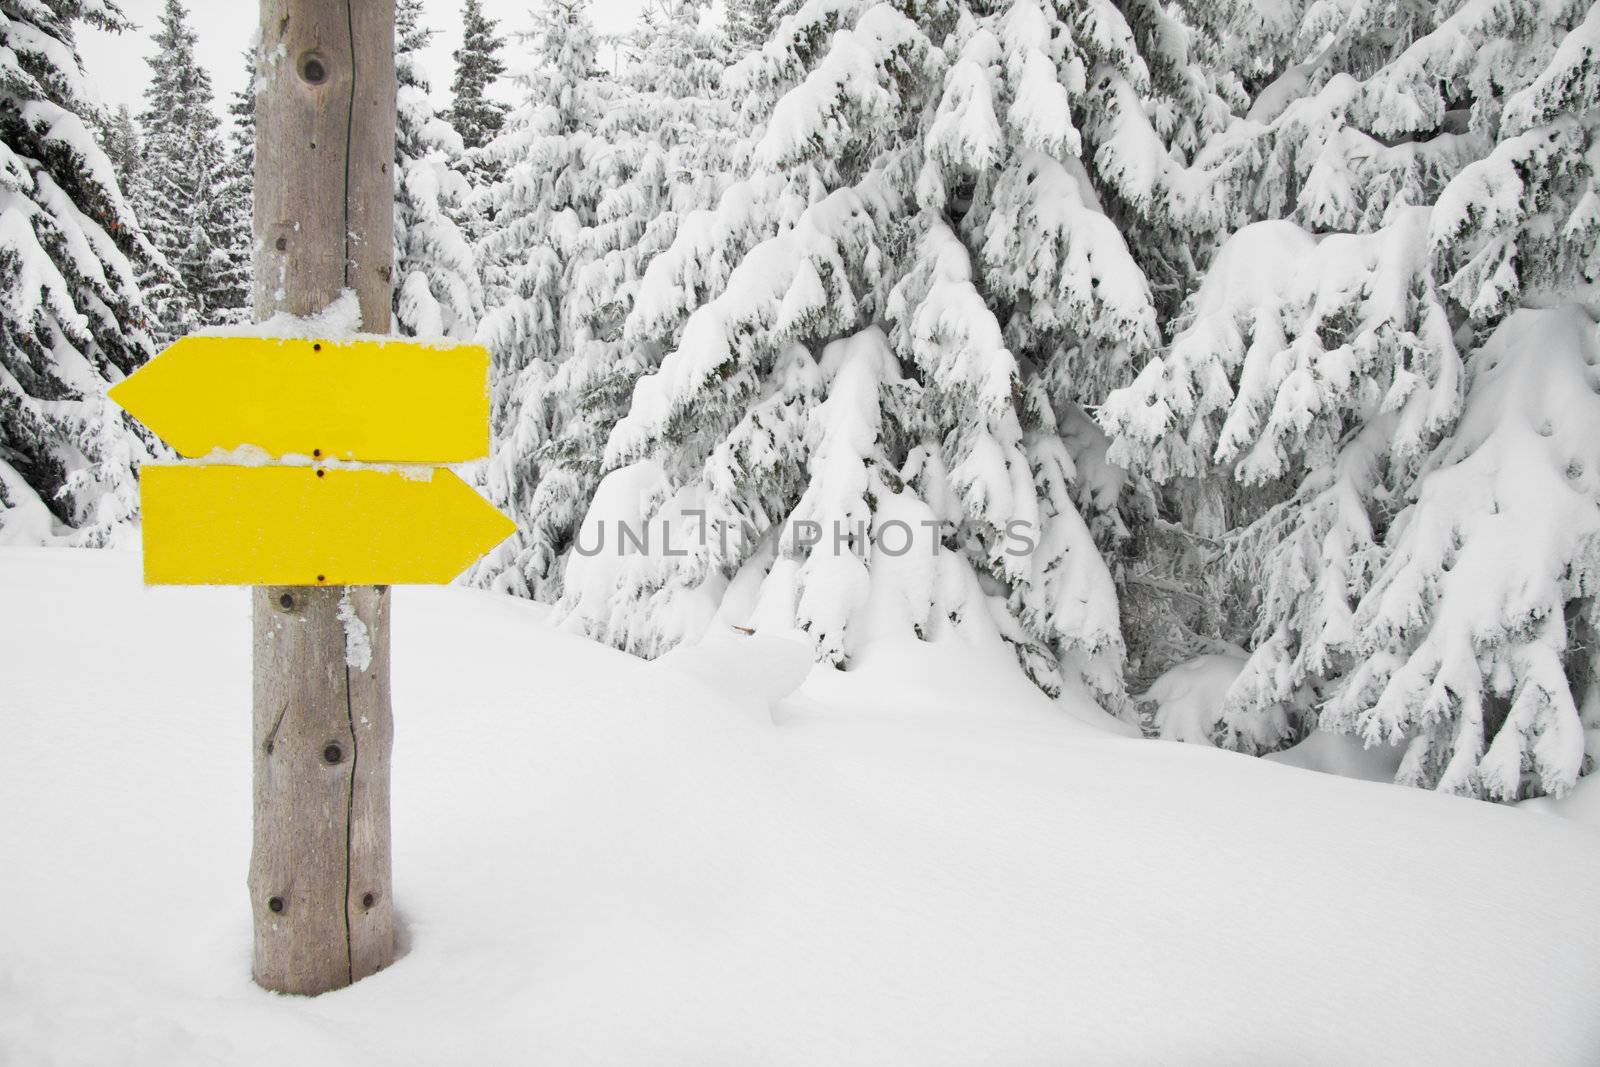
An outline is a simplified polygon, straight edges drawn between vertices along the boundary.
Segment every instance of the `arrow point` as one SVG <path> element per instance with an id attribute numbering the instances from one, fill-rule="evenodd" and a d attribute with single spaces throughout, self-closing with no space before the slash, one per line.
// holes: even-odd
<path id="1" fill-rule="evenodd" d="M 167 430 L 167 407 L 161 401 L 160 382 L 161 368 L 155 368 L 155 360 L 151 360 L 107 390 L 107 396 L 130 416 L 182 455 L 188 455 L 169 438 Z"/>
<path id="2" fill-rule="evenodd" d="M 487 522 L 486 535 L 487 540 L 480 554 L 485 553 L 497 546 L 516 532 L 517 527 L 515 521 L 485 501 L 485 505 L 490 515 Z"/>
<path id="3" fill-rule="evenodd" d="M 465 570 L 516 531 L 516 522 L 500 511 L 452 471 L 441 469 L 434 476 L 435 483 L 443 496 L 450 498 L 450 508 L 457 516 L 462 539 L 461 547 L 466 550 L 468 556 L 459 569 Z"/>
<path id="4" fill-rule="evenodd" d="M 109 388 L 106 395 L 126 412 L 140 422 L 145 421 L 136 410 L 144 391 L 136 377 L 145 367 L 141 367 L 132 374 L 124 378 Z"/>

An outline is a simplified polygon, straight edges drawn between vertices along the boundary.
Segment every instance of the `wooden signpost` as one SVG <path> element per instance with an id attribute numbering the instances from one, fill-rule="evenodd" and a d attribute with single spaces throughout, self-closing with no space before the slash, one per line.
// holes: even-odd
<path id="1" fill-rule="evenodd" d="M 182 340 L 111 391 L 111 396 L 194 463 L 146 466 L 141 476 L 146 582 L 253 585 L 253 733 L 254 835 L 248 883 L 254 923 L 253 977 L 265 989 L 317 995 L 385 968 L 395 957 L 389 814 L 390 703 L 389 584 L 448 582 L 514 527 L 442 465 L 484 457 L 488 449 L 487 352 L 475 346 L 438 347 L 385 339 L 196 336 Z M 255 317 L 315 314 L 353 289 L 366 331 L 380 335 L 390 328 L 395 130 L 394 0 L 262 0 L 255 189 Z"/>

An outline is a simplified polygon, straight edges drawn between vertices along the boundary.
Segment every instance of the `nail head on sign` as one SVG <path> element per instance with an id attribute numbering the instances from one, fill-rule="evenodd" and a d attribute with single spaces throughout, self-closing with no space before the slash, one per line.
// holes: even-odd
<path id="1" fill-rule="evenodd" d="M 294 605 L 293 595 L 286 593 L 282 593 L 279 598 L 280 605 L 285 609 L 292 609 Z"/>
<path id="2" fill-rule="evenodd" d="M 330 744 L 324 748 L 323 757 L 326 762 L 331 765 L 335 765 L 341 762 L 342 758 L 342 749 L 336 744 Z"/>
<path id="3" fill-rule="evenodd" d="M 281 897 L 274 896 L 269 899 L 268 904 L 269 910 L 275 913 L 281 913 L 284 909 L 284 903 Z"/>

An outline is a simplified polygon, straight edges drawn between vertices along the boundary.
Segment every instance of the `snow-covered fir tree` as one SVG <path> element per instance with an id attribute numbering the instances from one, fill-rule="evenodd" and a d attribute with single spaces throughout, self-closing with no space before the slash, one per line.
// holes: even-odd
<path id="1" fill-rule="evenodd" d="M 400 333 L 433 337 L 472 338 L 482 309 L 482 293 L 473 251 L 461 225 L 471 193 L 460 167 L 464 149 L 461 136 L 432 108 L 427 79 L 421 68 L 420 53 L 432 35 L 422 24 L 422 0 L 400 0 L 396 13 L 397 126 L 395 180 L 395 323 Z"/>
<path id="2" fill-rule="evenodd" d="M 759 48 L 769 39 L 775 26 L 778 5 L 775 0 L 729 0 L 726 6 L 726 36 L 732 48 L 740 55 Z"/>
<path id="3" fill-rule="evenodd" d="M 219 309 L 218 321 L 244 323 L 252 318 L 251 295 L 253 288 L 254 254 L 253 205 L 255 152 L 255 98 L 257 78 L 257 54 L 252 47 L 243 53 L 246 75 L 243 85 L 233 93 L 228 106 L 229 123 L 226 140 L 226 157 L 219 190 L 222 207 L 222 222 L 224 277 L 236 279 L 240 290 L 237 305 Z"/>
<path id="4" fill-rule="evenodd" d="M 141 147 L 138 128 L 130 108 L 125 103 L 104 118 L 99 130 L 100 143 L 113 168 L 125 197 L 133 199 L 132 194 L 139 168 Z"/>
<path id="5" fill-rule="evenodd" d="M 595 157 L 602 148 L 595 131 L 607 107 L 608 90 L 596 65 L 596 41 L 584 0 L 543 0 L 531 11 L 531 25 L 516 36 L 519 54 L 512 76 L 523 98 L 482 154 L 503 176 L 488 189 L 483 204 L 494 225 L 480 248 L 487 309 L 477 336 L 494 354 L 492 423 L 496 449 L 487 473 L 491 495 L 518 520 L 519 533 L 485 563 L 485 572 L 498 575 L 496 585 L 547 600 L 550 594 L 541 582 L 554 580 L 549 565 L 524 558 L 550 539 L 540 531 L 541 516 L 532 509 L 533 496 L 546 467 L 542 457 L 559 420 L 551 378 L 575 346 L 565 305 L 574 274 L 590 259 L 584 234 L 595 225 L 604 183 Z"/>
<path id="6" fill-rule="evenodd" d="M 447 117 L 468 150 L 478 150 L 487 145 L 499 132 L 505 120 L 507 105 L 490 95 L 489 90 L 507 69 L 499 55 L 503 43 L 497 32 L 497 22 L 484 14 L 481 0 L 464 0 L 461 23 L 463 41 L 453 55 L 455 70 L 451 85 L 452 102 Z"/>
<path id="7" fill-rule="evenodd" d="M 494 198 L 488 193 L 504 176 L 502 162 L 489 147 L 502 130 L 509 108 L 490 91 L 507 71 L 500 54 L 504 46 L 495 21 L 484 14 L 480 0 L 465 0 L 462 18 L 463 43 L 453 54 L 455 68 L 451 86 L 452 100 L 446 119 L 463 141 L 462 165 L 469 182 L 469 209 L 463 227 L 474 247 L 481 247 L 496 227 Z"/>
<path id="8" fill-rule="evenodd" d="M 1410 475 L 1457 409 L 1462 366 L 1441 296 L 1429 278 L 1428 208 L 1396 209 L 1389 226 L 1375 233 L 1314 236 L 1287 219 L 1255 223 L 1232 237 L 1217 255 L 1170 348 L 1148 364 L 1131 387 L 1111 394 L 1102 415 L 1118 435 L 1113 458 L 1125 455 L 1160 481 L 1198 481 L 1176 495 L 1178 520 L 1226 545 L 1225 563 L 1255 594 L 1249 616 L 1258 626 L 1255 654 L 1236 687 L 1220 740 L 1232 747 L 1265 752 L 1298 738 L 1309 725 L 1301 709 L 1316 697 L 1306 687 L 1329 675 L 1340 648 L 1352 638 L 1349 596 L 1369 583 L 1382 531 Z"/>
<path id="9" fill-rule="evenodd" d="M 238 216 L 224 191 L 228 161 L 219 119 L 214 112 L 210 75 L 196 58 L 196 38 L 181 0 L 166 0 L 153 41 L 157 51 L 149 58 L 151 78 L 140 119 L 142 131 L 142 175 L 138 208 L 141 224 L 163 261 L 146 277 L 146 294 L 154 311 L 157 339 L 164 343 L 204 325 L 237 321 L 249 301 L 249 277 L 230 250 L 236 248 Z"/>
<path id="10" fill-rule="evenodd" d="M 1513 6 L 1474 0 L 1442 8 L 1372 4 L 1351 15 L 1317 4 L 1215 14 L 1230 30 L 1228 59 L 1253 94 L 1248 107 L 1192 160 L 1161 160 L 1140 187 L 1176 225 L 1197 232 L 1249 223 L 1225 241 L 1169 349 L 1105 404 L 1104 423 L 1117 436 L 1112 456 L 1170 484 L 1207 514 L 1236 574 L 1253 579 L 1251 655 L 1213 724 L 1219 742 L 1253 751 L 1279 747 L 1319 724 L 1407 746 L 1401 781 L 1500 799 L 1565 790 L 1595 761 L 1592 641 L 1593 548 L 1580 515 L 1597 509 L 1585 447 L 1562 427 L 1584 417 L 1579 400 L 1546 389 L 1591 378 L 1600 208 L 1594 174 L 1600 18 L 1592 4 Z M 1529 448 L 1524 432 L 1557 444 Z"/>
<path id="11" fill-rule="evenodd" d="M 627 141 L 635 154 L 634 170 L 646 169 L 636 160 L 655 155 L 666 173 L 660 180 L 670 195 L 667 209 L 677 213 L 712 204 L 732 160 L 738 123 L 721 81 L 733 52 L 726 32 L 717 25 L 707 0 L 656 0 L 644 8 L 634 31 L 618 42 L 622 53 L 617 91 L 602 128 L 614 141 Z"/>
<path id="12" fill-rule="evenodd" d="M 1353 651 L 1359 660 L 1322 712 L 1324 725 L 1357 733 L 1372 743 L 1407 741 L 1400 781 L 1463 793 L 1510 800 L 1533 793 L 1564 793 L 1593 763 L 1600 734 L 1600 688 L 1595 651 L 1600 618 L 1595 591 L 1600 585 L 1600 449 L 1594 429 L 1600 416 L 1600 333 L 1592 312 L 1567 304 L 1513 312 L 1469 358 L 1466 405 L 1450 438 L 1429 456 L 1407 506 L 1390 528 L 1383 565 L 1355 607 Z"/>
<path id="13" fill-rule="evenodd" d="M 658 370 L 640 380 L 604 451 L 610 469 L 580 539 L 621 518 L 671 526 L 684 551 L 572 557 L 561 613 L 570 625 L 648 656 L 705 631 L 713 620 L 807 632 L 821 659 L 843 666 L 877 637 L 965 640 L 1007 648 L 1047 692 L 1081 683 L 1121 711 L 1123 651 L 1115 580 L 1083 515 L 1114 507 L 1121 485 L 1085 412 L 1159 343 L 1156 296 L 1112 213 L 1140 210 L 1135 199 L 1104 200 L 1141 151 L 1184 152 L 1229 111 L 1208 83 L 1168 73 L 1185 32 L 1159 10 L 1141 8 L 1133 20 L 1106 4 L 1068 13 L 1033 1 L 903 10 L 887 3 L 812 0 L 785 17 L 764 47 L 738 64 L 727 84 L 757 129 L 749 177 L 728 189 L 715 209 L 683 223 L 672 246 L 649 264 L 627 332 L 665 351 Z M 1128 115 L 1105 85 L 1127 85 L 1140 110 Z M 1129 123 L 1143 124 L 1150 143 L 1124 141 Z M 1145 108 L 1165 114 L 1162 131 L 1149 131 Z"/>
<path id="14" fill-rule="evenodd" d="M 561 319 L 562 348 L 539 389 L 540 409 L 548 414 L 549 434 L 519 439 L 533 454 L 507 447 L 494 460 L 503 484 L 536 476 L 519 541 L 481 571 L 500 585 L 554 599 L 560 592 L 565 560 L 598 483 L 605 440 L 625 411 L 633 383 L 659 360 L 662 350 L 648 338 L 629 337 L 626 327 L 643 272 L 651 259 L 670 245 L 680 223 L 689 213 L 711 207 L 722 190 L 734 145 L 735 117 L 718 88 L 729 50 L 724 36 L 708 19 L 703 5 L 680 0 L 647 8 L 638 31 L 623 43 L 627 55 L 598 124 L 586 162 L 598 186 L 592 220 L 573 234 Z"/>
<path id="15" fill-rule="evenodd" d="M 117 182 L 115 168 L 91 133 L 95 94 L 76 53 L 75 32 L 83 23 L 118 32 L 128 26 L 114 5 L 93 0 L 6 3 L 0 22 L 0 153 L 4 239 L 0 263 L 0 475 L 0 543 L 34 543 L 65 537 L 90 545 L 112 542 L 134 517 L 137 506 L 136 468 L 146 445 L 104 395 L 106 388 L 142 363 L 152 352 L 146 312 L 131 261 L 149 253 Z"/>
<path id="16" fill-rule="evenodd" d="M 227 109 L 231 123 L 228 130 L 228 140 L 231 158 L 242 161 L 246 164 L 238 169 L 253 176 L 255 159 L 256 123 L 256 97 L 259 75 L 259 58 L 257 49 L 253 47 L 245 50 L 241 56 L 245 73 L 245 81 L 232 95 Z"/>

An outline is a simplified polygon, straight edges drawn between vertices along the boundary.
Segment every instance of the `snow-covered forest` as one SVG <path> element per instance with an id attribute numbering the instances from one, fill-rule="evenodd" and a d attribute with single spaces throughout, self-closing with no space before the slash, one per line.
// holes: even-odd
<path id="1" fill-rule="evenodd" d="M 415 58 L 432 33 L 418 0 L 399 0 L 395 311 L 401 333 L 479 341 L 492 351 L 493 459 L 471 472 L 520 529 L 470 575 L 476 585 L 548 604 L 557 626 L 649 659 L 733 630 L 802 634 L 818 661 L 848 673 L 875 644 L 911 639 L 989 651 L 984 663 L 1058 702 L 1089 700 L 1145 733 L 1262 755 L 1309 744 L 1345 745 L 1401 783 L 1499 801 L 1569 793 L 1600 752 L 1600 7 L 1581 0 L 728 0 L 654 0 L 631 35 L 602 41 L 583 0 L 530 0 L 525 18 L 502 25 L 465 0 L 453 72 L 429 71 Z M 251 319 L 253 100 L 214 93 L 183 0 L 165 0 L 143 111 L 101 108 L 75 47 L 80 28 L 126 25 L 111 0 L 4 0 L 0 14 L 0 545 L 118 546 L 136 539 L 138 465 L 163 453 L 104 393 L 175 337 Z"/>

